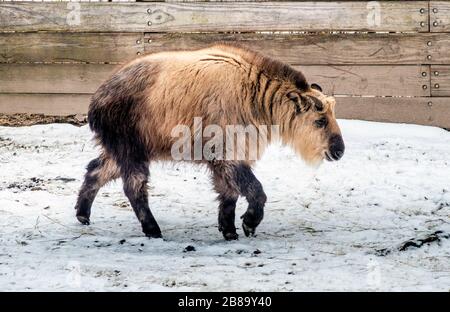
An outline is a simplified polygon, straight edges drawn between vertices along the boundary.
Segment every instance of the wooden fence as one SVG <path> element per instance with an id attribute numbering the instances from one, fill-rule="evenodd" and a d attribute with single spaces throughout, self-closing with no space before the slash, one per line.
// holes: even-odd
<path id="1" fill-rule="evenodd" d="M 290 64 L 302 70 L 310 81 L 319 83 L 325 91 L 338 97 L 337 117 L 424 124 L 450 128 L 450 1 L 269 1 L 228 1 L 217 2 L 202 1 L 94 2 L 0 2 L 0 113 L 43 113 L 53 115 L 66 115 L 86 112 L 90 96 L 104 79 L 120 64 L 139 55 L 162 50 L 204 47 L 218 40 L 238 41 Z"/>

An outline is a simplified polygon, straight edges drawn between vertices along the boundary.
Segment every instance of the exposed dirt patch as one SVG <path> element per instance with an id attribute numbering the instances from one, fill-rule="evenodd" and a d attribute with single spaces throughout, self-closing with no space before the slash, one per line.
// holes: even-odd
<path id="1" fill-rule="evenodd" d="M 386 256 L 395 250 L 395 249 L 399 251 L 404 251 L 415 248 L 421 248 L 422 246 L 429 245 L 433 243 L 440 245 L 443 240 L 450 238 L 450 234 L 449 234 L 439 230 L 424 236 L 424 237 L 420 238 L 414 238 L 410 239 L 394 249 L 387 248 L 376 250 L 375 254 L 379 256 Z"/>
<path id="2" fill-rule="evenodd" d="M 72 178 L 63 177 L 57 176 L 59 177 L 48 179 L 44 179 L 33 177 L 27 180 L 21 181 L 13 182 L 9 184 L 4 188 L 0 187 L 0 190 L 5 189 L 5 188 L 10 190 L 14 193 L 20 192 L 28 190 L 34 191 L 38 191 L 47 190 L 47 186 L 51 183 L 55 183 L 59 185 L 76 181 L 76 179 Z"/>
<path id="3" fill-rule="evenodd" d="M 18 151 L 28 150 L 29 151 L 35 151 L 38 153 L 43 149 L 47 149 L 50 147 L 46 145 L 31 145 L 21 144 L 16 142 L 9 138 L 1 137 L 0 135 L 0 150 L 8 151 L 12 151 L 14 155 L 16 155 Z"/>
<path id="4" fill-rule="evenodd" d="M 14 182 L 8 185 L 6 188 L 11 190 L 14 192 L 16 192 L 28 190 L 35 191 L 44 189 L 44 180 L 39 178 L 33 177 L 28 181 L 18 182 Z"/>
<path id="5" fill-rule="evenodd" d="M 437 231 L 435 232 L 430 234 L 422 238 L 417 238 L 411 239 L 402 244 L 398 249 L 400 251 L 404 251 L 409 249 L 410 248 L 419 248 L 427 244 L 434 243 L 440 244 L 443 239 L 448 239 L 450 238 L 450 234 L 445 233 L 442 231 Z"/>
<path id="6" fill-rule="evenodd" d="M 4 114 L 0 114 L 0 126 L 10 126 L 14 127 L 23 126 L 29 126 L 39 124 L 62 123 L 68 123 L 73 125 L 80 126 L 86 124 L 87 120 L 86 115 L 80 115 L 58 116 L 49 116 L 41 114 L 14 114 L 10 115 Z"/>

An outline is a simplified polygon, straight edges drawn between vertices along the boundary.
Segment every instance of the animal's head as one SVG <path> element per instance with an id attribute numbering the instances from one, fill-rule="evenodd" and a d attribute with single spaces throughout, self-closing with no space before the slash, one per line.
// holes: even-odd
<path id="1" fill-rule="evenodd" d="M 307 91 L 289 90 L 286 94 L 287 107 L 291 107 L 290 112 L 288 128 L 288 142 L 305 161 L 311 164 L 318 164 L 324 159 L 331 161 L 339 160 L 343 156 L 345 148 L 341 132 L 336 120 L 334 108 L 336 103 L 334 97 L 324 95 L 320 86 L 316 84 L 312 84 Z"/>

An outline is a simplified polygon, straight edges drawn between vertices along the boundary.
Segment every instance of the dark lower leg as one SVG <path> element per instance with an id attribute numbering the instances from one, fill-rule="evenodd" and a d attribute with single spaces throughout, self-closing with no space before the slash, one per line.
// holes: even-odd
<path id="1" fill-rule="evenodd" d="M 220 230 L 226 240 L 234 240 L 239 238 L 236 232 L 235 221 L 235 212 L 236 204 L 239 194 L 238 188 L 234 183 L 234 179 L 232 178 L 235 174 L 235 167 L 232 163 L 224 162 L 216 162 L 208 164 L 213 174 L 213 182 L 215 191 L 220 195 L 217 198 L 219 202 L 219 211 L 218 218 L 219 232 Z"/>
<path id="2" fill-rule="evenodd" d="M 235 221 L 235 212 L 237 197 L 228 197 L 224 195 L 219 195 L 218 199 L 220 203 L 219 204 L 219 215 L 218 219 L 219 227 L 219 231 L 221 231 L 225 239 L 229 240 L 233 240 L 239 238 L 236 232 Z"/>
<path id="3" fill-rule="evenodd" d="M 221 162 L 209 163 L 209 165 L 213 173 L 215 190 L 220 194 L 219 197 L 220 204 L 219 209 L 219 228 L 223 233 L 225 238 L 230 237 L 237 237 L 236 230 L 234 223 L 236 201 L 239 194 L 245 196 L 248 202 L 248 209 L 241 218 L 243 219 L 243 229 L 246 236 L 253 235 L 256 228 L 262 220 L 264 215 L 264 206 L 266 201 L 266 197 L 261 184 L 254 175 L 249 165 L 243 163 Z"/>
<path id="4" fill-rule="evenodd" d="M 154 238 L 161 238 L 161 231 L 155 219 L 150 210 L 148 203 L 148 199 L 147 184 L 149 172 L 148 169 L 148 164 L 137 164 L 139 165 L 128 166 L 127 170 L 123 170 L 123 175 L 124 191 L 129 200 L 132 207 L 136 215 L 142 226 L 142 229 L 146 236 Z"/>
<path id="5" fill-rule="evenodd" d="M 80 190 L 75 208 L 77 219 L 83 224 L 89 224 L 92 204 L 100 188 L 109 181 L 118 177 L 118 169 L 114 162 L 110 159 L 101 156 L 93 160 L 88 165 L 84 181 Z"/>
<path id="6" fill-rule="evenodd" d="M 264 214 L 264 208 L 267 197 L 264 192 L 261 184 L 253 174 L 251 169 L 248 165 L 242 164 L 236 167 L 236 183 L 239 187 L 241 194 L 246 197 L 248 204 L 248 210 L 240 217 L 243 221 L 243 229 L 246 236 L 253 235 L 257 226 L 259 225 L 263 218 Z"/>
<path id="7" fill-rule="evenodd" d="M 243 224 L 242 224 L 244 232 L 246 236 L 254 235 L 256 227 L 259 225 L 263 218 L 264 214 L 264 207 L 266 200 L 266 196 L 263 192 L 259 194 L 251 197 L 246 197 L 249 203 L 247 211 L 241 216 L 242 221 L 243 219 Z"/>

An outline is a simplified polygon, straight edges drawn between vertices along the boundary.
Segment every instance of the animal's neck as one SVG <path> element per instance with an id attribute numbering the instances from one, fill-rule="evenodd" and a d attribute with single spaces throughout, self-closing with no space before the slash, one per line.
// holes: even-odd
<path id="1" fill-rule="evenodd" d="M 258 127 L 260 135 L 263 135 L 267 140 L 267 144 L 268 144 L 282 140 L 283 135 L 287 130 L 287 126 L 286 122 L 282 117 L 287 115 L 282 113 L 282 92 L 278 90 L 278 86 L 271 86 L 264 96 L 264 94 L 258 94 L 253 102 L 251 113 L 254 121 L 254 125 Z"/>
<path id="2" fill-rule="evenodd" d="M 271 77 L 262 71 L 255 71 L 254 76 L 254 82 L 250 93 L 251 95 L 251 104 L 253 117 L 257 122 L 258 124 L 270 126 L 278 124 L 279 121 L 276 112 L 281 104 L 281 91 L 283 88 L 283 84 L 281 80 L 276 78 Z"/>

